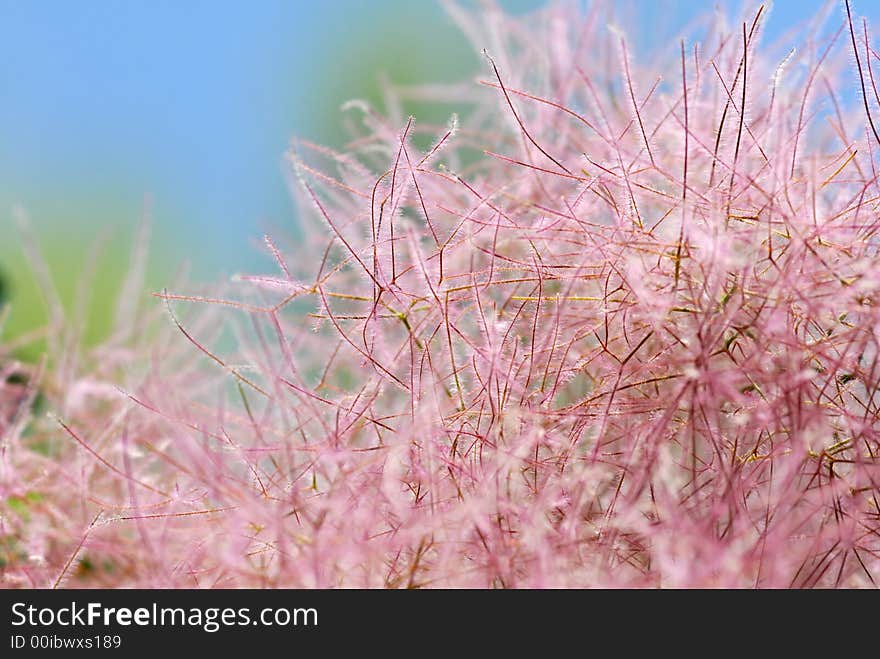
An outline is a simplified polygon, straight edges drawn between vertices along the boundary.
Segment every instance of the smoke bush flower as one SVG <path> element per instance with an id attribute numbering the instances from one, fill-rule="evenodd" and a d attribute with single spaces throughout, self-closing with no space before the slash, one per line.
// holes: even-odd
<path id="1" fill-rule="evenodd" d="M 453 4 L 449 9 L 483 52 L 485 67 L 479 82 L 400 91 L 470 105 L 470 112 L 446 126 L 425 125 L 357 102 L 346 109 L 356 130 L 344 153 L 299 140 L 286 156 L 306 231 L 303 244 L 284 250 L 281 236 L 265 239 L 279 271 L 241 277 L 212 293 L 162 292 L 171 322 L 137 321 L 97 353 L 71 362 L 47 391 L 58 419 L 37 418 L 3 435 L 3 578 L 11 585 L 358 587 L 871 587 L 880 572 L 877 269 L 877 54 L 848 4 L 827 40 L 818 24 L 805 29 L 803 48 L 787 53 L 761 43 L 764 7 L 729 26 L 720 15 L 705 16 L 702 39 L 663 46 L 652 60 L 639 57 L 625 33 L 607 26 L 607 8 L 599 2 L 584 11 L 563 2 L 521 20 L 492 8 L 472 14 Z M 859 104 L 848 108 L 853 60 Z"/>

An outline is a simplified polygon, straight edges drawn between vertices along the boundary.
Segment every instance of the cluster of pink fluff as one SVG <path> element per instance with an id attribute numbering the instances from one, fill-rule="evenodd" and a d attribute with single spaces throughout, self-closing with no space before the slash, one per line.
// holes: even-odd
<path id="1" fill-rule="evenodd" d="M 832 11 L 828 39 L 818 20 L 801 32 L 803 47 L 790 53 L 761 42 L 764 7 L 729 25 L 721 15 L 705 16 L 700 40 L 665 45 L 649 60 L 609 22 L 609 7 L 596 2 L 584 13 L 571 2 L 518 19 L 491 8 L 475 14 L 449 7 L 479 49 L 486 48 L 480 81 L 402 90 L 399 97 L 459 102 L 468 113 L 447 127 L 418 124 L 391 107 L 386 117 L 359 101 L 346 108 L 355 133 L 343 153 L 299 141 L 287 155 L 307 237 L 291 249 L 266 238 L 279 270 L 268 276 L 244 276 L 205 296 L 169 288 L 151 308 L 163 315 L 126 326 L 100 350 L 70 359 L 61 342 L 39 382 L 52 414 L 18 418 L 3 434 L 0 531 L 4 586 L 287 587 L 872 587 L 880 574 L 880 399 L 878 213 L 876 54 L 864 23 Z"/>

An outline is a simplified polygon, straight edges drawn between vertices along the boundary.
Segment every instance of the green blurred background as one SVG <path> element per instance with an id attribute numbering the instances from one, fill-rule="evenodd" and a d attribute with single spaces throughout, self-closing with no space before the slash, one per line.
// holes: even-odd
<path id="1" fill-rule="evenodd" d="M 86 2 L 0 0 L 0 86 L 5 95 L 0 107 L 0 295 L 13 303 L 4 335 L 15 336 L 46 321 L 46 309 L 13 220 L 13 207 L 25 210 L 65 305 L 72 307 L 77 286 L 97 253 L 85 339 L 92 344 L 106 334 L 115 309 L 115 296 L 127 267 L 132 239 L 144 207 L 150 208 L 153 225 L 148 290 L 162 288 L 184 266 L 193 281 L 212 281 L 237 272 L 271 267 L 256 242 L 267 227 L 296 234 L 296 219 L 281 170 L 281 156 L 294 134 L 337 147 L 342 144 L 340 104 L 351 98 L 364 98 L 381 107 L 380 77 L 403 83 L 458 80 L 476 70 L 477 56 L 438 4 L 427 2 L 358 2 L 350 0 L 322 3 L 258 0 L 254 2 L 150 2 L 95 0 Z M 505 2 L 516 11 L 536 2 Z M 21 354 L 31 358 L 40 348 L 33 347 Z M 429 121 L 425 108 L 410 108 Z"/>
<path id="2" fill-rule="evenodd" d="M 0 0 L 0 283 L 0 297 L 13 302 L 4 336 L 15 336 L 44 322 L 46 310 L 13 223 L 13 207 L 26 211 L 65 305 L 72 307 L 76 286 L 93 260 L 96 268 L 85 339 L 92 344 L 106 334 L 115 309 L 115 296 L 127 267 L 131 244 L 143 207 L 149 206 L 154 225 L 147 290 L 162 288 L 185 263 L 192 281 L 213 281 L 238 272 L 272 268 L 257 243 L 265 228 L 296 235 L 296 217 L 281 170 L 281 156 L 294 135 L 335 146 L 342 144 L 340 104 L 351 98 L 365 98 L 381 108 L 380 76 L 397 83 L 460 81 L 476 73 L 483 64 L 439 3 L 428 0 L 329 1 L 257 0 L 253 2 L 138 0 Z M 635 0 L 627 5 L 646 48 L 668 36 L 708 6 L 700 0 Z M 778 33 L 824 6 L 819 0 L 784 0 L 776 2 L 767 32 Z M 456 107 L 454 99 L 443 108 L 407 106 L 422 122 L 443 122 Z M 541 5 L 540 0 L 504 0 L 501 6 L 520 14 Z M 856 2 L 861 13 L 880 15 L 880 3 Z M 19 355 L 31 359 L 40 349 L 32 345 Z M 95 261 L 93 246 L 102 239 L 104 244 Z"/>

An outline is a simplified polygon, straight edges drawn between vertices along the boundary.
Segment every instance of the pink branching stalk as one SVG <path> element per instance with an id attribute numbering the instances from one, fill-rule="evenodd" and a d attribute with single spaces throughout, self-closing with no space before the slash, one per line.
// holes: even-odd
<path id="1" fill-rule="evenodd" d="M 212 297 L 162 293 L 171 317 L 161 340 L 139 345 L 129 358 L 106 351 L 90 359 L 118 369 L 99 378 L 80 367 L 53 394 L 59 420 L 34 419 L 28 432 L 4 433 L 3 462 L 5 580 L 12 585 L 355 587 L 872 587 L 880 576 L 878 248 L 875 72 L 880 58 L 848 7 L 830 41 L 809 30 L 803 48 L 788 54 L 760 45 L 764 7 L 729 27 L 717 16 L 706 17 L 704 41 L 674 43 L 647 61 L 620 31 L 607 29 L 608 7 L 596 2 L 584 15 L 568 4 L 553 5 L 523 21 L 492 10 L 476 14 L 449 7 L 487 54 L 480 84 L 401 90 L 402 96 L 460 98 L 474 107 L 460 127 L 392 123 L 363 103 L 353 103 L 361 128 L 343 154 L 300 140 L 287 156 L 309 238 L 291 251 L 266 238 L 279 273 L 243 277 Z M 849 63 L 863 102 L 849 111 L 841 98 L 853 89 Z M 112 402 L 92 389 L 100 380 L 120 387 Z"/>

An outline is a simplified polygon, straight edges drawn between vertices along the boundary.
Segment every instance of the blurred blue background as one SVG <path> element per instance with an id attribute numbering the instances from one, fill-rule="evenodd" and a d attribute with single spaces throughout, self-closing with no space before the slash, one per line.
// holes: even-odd
<path id="1" fill-rule="evenodd" d="M 101 316 L 101 297 L 115 289 L 146 196 L 150 199 L 154 224 L 151 283 L 166 285 L 178 264 L 188 260 L 194 280 L 212 280 L 240 271 L 270 267 L 254 244 L 267 226 L 295 229 L 296 218 L 281 171 L 281 156 L 293 135 L 339 145 L 340 103 L 351 97 L 366 97 L 381 104 L 376 82 L 382 73 L 395 82 L 460 80 L 478 70 L 480 60 L 438 3 L 427 0 L 236 1 L 178 0 L 0 0 L 0 268 L 16 302 L 12 330 L 35 323 L 42 312 L 32 283 L 22 275 L 23 255 L 12 229 L 12 206 L 20 204 L 31 218 L 64 297 L 68 298 L 93 242 L 103 232 L 110 232 L 95 286 L 95 314 Z M 634 0 L 641 37 L 649 42 L 664 39 L 709 5 L 704 1 Z M 827 5 L 820 0 L 776 0 L 766 32 L 771 39 Z M 880 2 L 854 0 L 856 14 L 880 18 Z M 521 13 L 541 4 L 535 0 L 507 0 L 500 3 L 509 10 Z"/>

